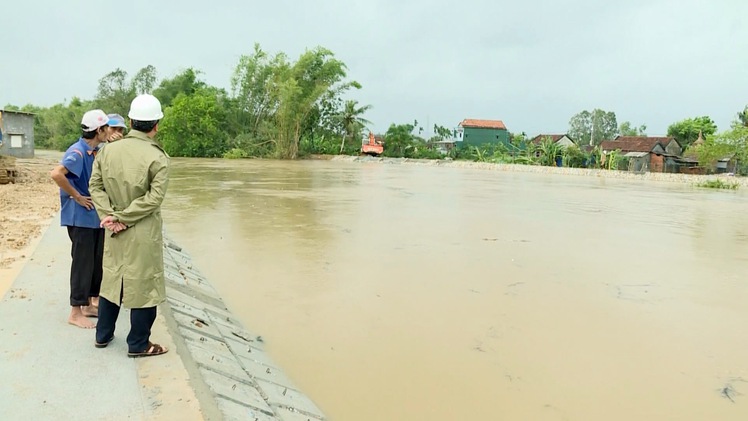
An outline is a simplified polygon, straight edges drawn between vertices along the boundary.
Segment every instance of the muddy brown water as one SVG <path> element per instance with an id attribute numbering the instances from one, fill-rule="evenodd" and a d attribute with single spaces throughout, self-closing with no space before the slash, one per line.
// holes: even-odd
<path id="1" fill-rule="evenodd" d="M 687 185 L 378 163 L 239 161 L 174 159 L 164 216 L 169 234 L 185 247 L 245 325 L 264 338 L 272 356 L 300 388 L 334 420 L 748 420 L 748 194 L 740 192 L 697 189 Z"/>

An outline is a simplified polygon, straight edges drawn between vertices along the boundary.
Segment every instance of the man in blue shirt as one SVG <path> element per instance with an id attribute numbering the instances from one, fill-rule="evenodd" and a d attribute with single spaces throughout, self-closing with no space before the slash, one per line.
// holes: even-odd
<path id="1" fill-rule="evenodd" d="M 98 299 L 102 278 L 102 266 L 104 239 L 104 229 L 100 227 L 100 221 L 89 193 L 89 183 L 94 161 L 99 145 L 107 141 L 109 137 L 108 125 L 109 121 L 108 116 L 101 110 L 91 110 L 84 114 L 81 125 L 82 137 L 67 149 L 60 164 L 52 170 L 51 176 L 60 188 L 61 212 L 61 225 L 66 227 L 72 243 L 72 261 L 70 277 L 70 299 L 71 311 L 68 322 L 78 327 L 90 329 L 96 326 L 86 317 L 96 317 L 98 313 Z"/>

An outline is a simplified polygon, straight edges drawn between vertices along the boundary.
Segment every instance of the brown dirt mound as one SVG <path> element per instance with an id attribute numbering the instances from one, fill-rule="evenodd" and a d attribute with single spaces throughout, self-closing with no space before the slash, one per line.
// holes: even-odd
<path id="1" fill-rule="evenodd" d="M 59 190 L 48 174 L 57 162 L 49 159 L 16 159 L 15 164 L 16 177 L 14 183 L 0 185 L 0 268 L 6 267 L 17 259 L 14 252 L 25 248 L 29 242 L 40 234 L 42 228 L 47 225 L 48 221 L 59 210 Z M 2 163 L 6 165 L 11 161 L 6 156 Z"/>

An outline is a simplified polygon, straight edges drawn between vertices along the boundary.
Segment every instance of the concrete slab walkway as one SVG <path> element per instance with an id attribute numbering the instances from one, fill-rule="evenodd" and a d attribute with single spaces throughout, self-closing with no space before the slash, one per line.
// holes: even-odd
<path id="1" fill-rule="evenodd" d="M 33 254 L 0 303 L 0 419 L 136 420 L 159 419 L 197 420 L 204 418 L 182 361 L 168 332 L 164 317 L 159 314 L 152 336 L 153 340 L 170 348 L 170 352 L 163 356 L 135 360 L 128 358 L 125 338 L 129 329 L 129 312 L 123 311 L 120 316 L 114 342 L 106 349 L 94 348 L 94 331 L 81 329 L 67 324 L 69 301 L 70 242 L 64 229 L 58 226 L 58 217 L 45 233 Z"/>

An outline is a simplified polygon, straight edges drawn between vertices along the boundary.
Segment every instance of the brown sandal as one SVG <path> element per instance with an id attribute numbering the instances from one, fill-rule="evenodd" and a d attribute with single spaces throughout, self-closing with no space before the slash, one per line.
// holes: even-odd
<path id="1" fill-rule="evenodd" d="M 105 348 L 113 341 L 114 337 L 113 335 L 110 339 L 103 343 L 95 342 L 95 347 L 98 348 Z"/>
<path id="2" fill-rule="evenodd" d="M 128 352 L 128 357 L 135 358 L 143 357 L 156 356 L 164 354 L 168 352 L 168 349 L 160 345 L 149 342 L 148 347 L 145 351 L 141 352 L 134 353 L 132 352 Z"/>

